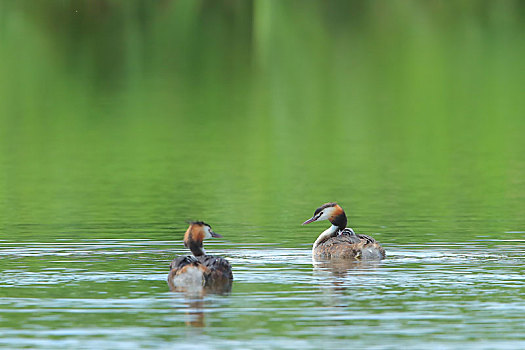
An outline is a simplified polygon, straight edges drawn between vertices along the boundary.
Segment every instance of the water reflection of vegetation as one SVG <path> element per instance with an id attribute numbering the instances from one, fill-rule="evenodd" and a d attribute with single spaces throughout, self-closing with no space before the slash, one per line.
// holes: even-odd
<path id="1" fill-rule="evenodd" d="M 53 240 L 58 230 L 68 237 L 77 223 L 101 224 L 101 230 L 76 230 L 74 236 L 95 238 L 124 235 L 105 227 L 126 227 L 133 237 L 172 238 L 175 234 L 168 230 L 150 230 L 149 222 L 163 227 L 203 215 L 226 228 L 232 240 L 242 241 L 248 224 L 258 228 L 275 223 L 289 229 L 318 201 L 339 200 L 348 208 L 351 225 L 386 242 L 437 240 L 467 240 L 482 236 L 514 239 L 516 229 L 524 226 L 521 204 L 525 195 L 522 131 L 525 105 L 521 96 L 524 60 L 522 2 L 354 1 L 332 2 L 264 1 L 175 1 L 143 2 L 86 1 L 45 3 L 1 2 L 0 30 L 0 98 L 0 199 L 2 238 L 21 237 Z M 284 241 L 292 245 L 313 241 L 315 234 L 284 235 L 273 226 L 249 235 L 252 242 Z M 38 224 L 36 230 L 20 227 L 20 223 Z M 239 212 L 243 218 L 232 224 Z"/>

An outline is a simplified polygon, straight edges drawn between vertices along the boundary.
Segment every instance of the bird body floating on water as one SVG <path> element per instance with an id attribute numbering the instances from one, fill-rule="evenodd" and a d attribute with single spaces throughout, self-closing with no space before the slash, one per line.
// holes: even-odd
<path id="1" fill-rule="evenodd" d="M 206 290 L 217 293 L 230 292 L 233 278 L 231 266 L 229 262 L 225 258 L 207 255 L 203 247 L 203 240 L 214 237 L 221 238 L 222 236 L 214 232 L 209 225 L 201 221 L 191 222 L 184 236 L 184 245 L 191 250 L 193 256 L 181 256 L 174 259 L 170 265 L 170 272 L 168 276 L 168 284 L 172 290 L 185 290 L 203 288 Z"/>
<path id="2" fill-rule="evenodd" d="M 361 234 L 356 234 L 351 228 L 347 227 L 347 218 L 345 213 L 341 206 L 336 203 L 327 203 L 316 209 L 312 218 L 309 219 L 302 224 L 305 225 L 316 221 L 327 220 L 331 222 L 332 226 L 320 234 L 313 245 L 312 252 L 314 259 L 346 259 L 369 260 L 380 260 L 385 258 L 385 251 L 377 241 L 369 236 Z"/>

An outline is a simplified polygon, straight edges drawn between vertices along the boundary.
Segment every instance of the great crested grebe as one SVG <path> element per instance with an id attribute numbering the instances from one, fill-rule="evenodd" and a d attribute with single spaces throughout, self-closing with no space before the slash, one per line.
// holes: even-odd
<path id="1" fill-rule="evenodd" d="M 347 228 L 347 218 L 345 213 L 341 206 L 336 203 L 327 203 L 316 209 L 312 218 L 309 219 L 302 224 L 305 225 L 315 221 L 328 220 L 332 223 L 331 227 L 321 233 L 313 245 L 312 252 L 314 258 L 327 259 L 333 258 L 340 259 L 348 259 L 379 260 L 385 258 L 385 252 L 379 243 L 369 236 L 355 233 L 351 228 Z"/>
<path id="2" fill-rule="evenodd" d="M 191 222 L 184 236 L 184 245 L 191 250 L 194 256 L 181 256 L 174 259 L 170 265 L 170 272 L 168 276 L 168 283 L 173 290 L 201 287 L 216 293 L 224 292 L 228 292 L 231 288 L 233 277 L 231 266 L 226 259 L 206 254 L 203 247 L 203 240 L 209 238 L 215 237 L 220 238 L 222 236 L 212 231 L 211 226 L 201 221 Z"/>

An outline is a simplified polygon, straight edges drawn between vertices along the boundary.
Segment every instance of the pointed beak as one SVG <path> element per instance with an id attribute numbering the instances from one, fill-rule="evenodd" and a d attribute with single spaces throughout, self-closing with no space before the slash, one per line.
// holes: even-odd
<path id="1" fill-rule="evenodd" d="M 210 230 L 210 233 L 212 237 L 217 238 L 222 238 L 223 236 L 219 234 L 215 233 L 215 232 Z"/>
<path id="2" fill-rule="evenodd" d="M 303 223 L 301 224 L 304 225 L 305 225 L 313 222 L 317 220 L 317 216 L 316 218 L 315 216 L 307 220 Z"/>

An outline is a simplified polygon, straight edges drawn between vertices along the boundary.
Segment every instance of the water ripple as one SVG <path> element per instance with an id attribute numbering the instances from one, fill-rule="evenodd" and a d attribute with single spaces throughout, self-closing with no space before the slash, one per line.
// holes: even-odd
<path id="1" fill-rule="evenodd" d="M 0 242 L 3 269 L 0 273 L 0 346 L 42 348 L 62 346 L 80 348 L 135 348 L 153 346 L 167 348 L 204 348 L 252 348 L 269 349 L 277 338 L 280 348 L 345 348 L 350 338 L 354 347 L 374 347 L 387 341 L 414 350 L 423 339 L 432 348 L 463 348 L 488 348 L 497 343 L 499 348 L 514 348 L 523 341 L 522 322 L 525 312 L 525 301 L 521 292 L 525 281 L 521 242 L 490 242 L 490 247 L 481 241 L 456 244 L 437 243 L 421 245 L 387 246 L 388 259 L 377 263 L 324 264 L 312 262 L 310 247 L 288 248 L 275 244 L 237 245 L 221 241 L 209 245 L 208 252 L 227 257 L 234 266 L 235 281 L 231 295 L 192 296 L 169 292 L 166 283 L 169 262 L 176 255 L 187 254 L 180 242 L 114 239 L 26 243 Z M 238 331 L 245 335 L 234 341 L 227 336 Z M 474 336 L 483 337 L 487 343 L 471 342 Z"/>

